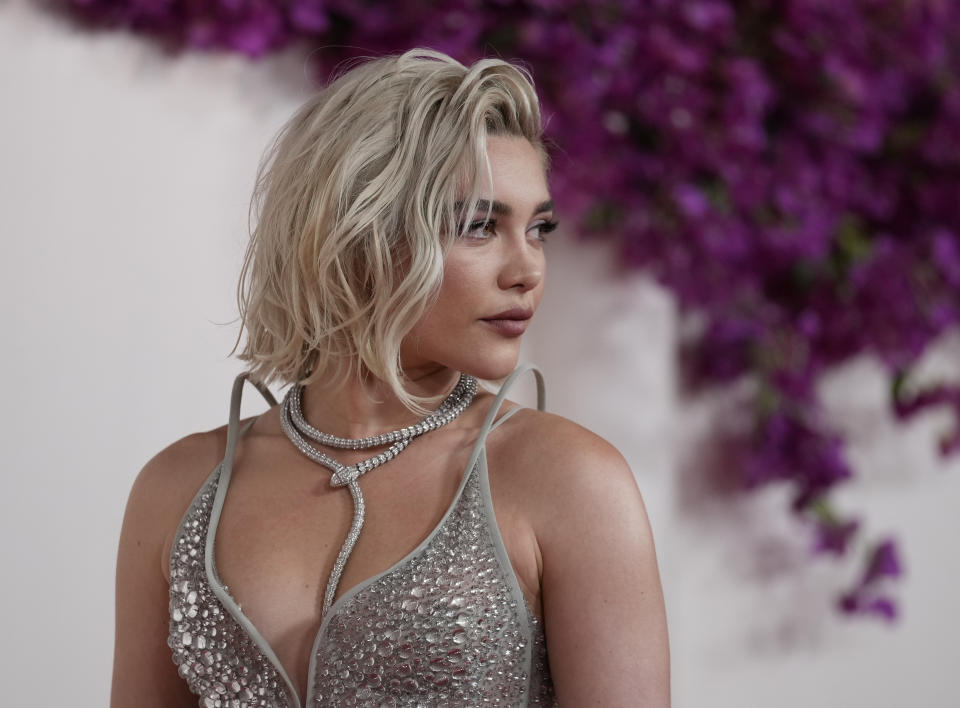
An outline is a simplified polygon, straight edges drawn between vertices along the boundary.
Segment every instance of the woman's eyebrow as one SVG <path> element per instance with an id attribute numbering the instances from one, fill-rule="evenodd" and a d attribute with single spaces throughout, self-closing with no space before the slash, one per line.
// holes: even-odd
<path id="1" fill-rule="evenodd" d="M 476 204 L 476 213 L 487 213 L 500 216 L 507 216 L 511 215 L 513 210 L 508 204 L 495 200 L 479 199 Z M 548 200 L 537 204 L 533 210 L 532 215 L 554 210 L 554 200 Z"/>
<path id="2" fill-rule="evenodd" d="M 533 215 L 553 210 L 555 205 L 554 206 L 554 201 L 551 199 L 546 201 L 542 202 L 535 207 L 533 211 Z"/>
<path id="3" fill-rule="evenodd" d="M 495 200 L 478 199 L 475 208 L 476 213 L 491 214 L 501 216 L 509 216 L 512 212 L 511 207 L 505 203 Z"/>

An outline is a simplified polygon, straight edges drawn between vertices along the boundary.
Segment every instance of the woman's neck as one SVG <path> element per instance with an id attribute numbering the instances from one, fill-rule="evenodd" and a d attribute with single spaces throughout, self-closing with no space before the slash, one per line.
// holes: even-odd
<path id="1" fill-rule="evenodd" d="M 302 394 L 302 407 L 304 416 L 311 425 L 325 432 L 345 438 L 359 438 L 402 428 L 417 422 L 420 418 L 403 405 L 386 382 L 369 375 L 361 378 L 353 378 L 336 389 L 321 381 L 312 383 L 305 388 Z M 459 373 L 445 367 L 435 367 L 428 369 L 407 371 L 406 387 L 409 393 L 420 397 L 444 396 L 452 390 L 459 377 Z"/>

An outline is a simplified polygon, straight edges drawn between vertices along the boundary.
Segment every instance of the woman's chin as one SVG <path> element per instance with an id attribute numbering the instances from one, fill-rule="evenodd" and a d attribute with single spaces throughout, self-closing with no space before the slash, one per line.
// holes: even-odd
<path id="1" fill-rule="evenodd" d="M 475 362 L 466 362 L 460 370 L 481 380 L 496 381 L 505 378 L 515 369 L 519 360 L 519 352 L 509 356 L 486 357 Z"/>

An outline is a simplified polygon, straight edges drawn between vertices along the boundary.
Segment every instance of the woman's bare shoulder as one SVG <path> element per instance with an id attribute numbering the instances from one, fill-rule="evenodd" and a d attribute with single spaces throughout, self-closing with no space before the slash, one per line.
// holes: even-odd
<path id="1" fill-rule="evenodd" d="M 539 476 L 545 475 L 556 481 L 557 476 L 575 475 L 579 478 L 584 470 L 605 470 L 608 475 L 621 476 L 625 474 L 632 481 L 633 475 L 619 450 L 602 437 L 583 426 L 559 415 L 522 407 L 505 425 L 502 444 L 511 457 L 530 463 L 525 467 Z"/>
<path id="2" fill-rule="evenodd" d="M 129 495 L 125 515 L 125 525 L 142 542 L 159 550 L 166 546 L 194 496 L 222 459 L 226 440 L 226 427 L 190 434 L 168 445 L 149 460 L 136 476 Z"/>
<path id="3" fill-rule="evenodd" d="M 169 498 L 173 501 L 188 495 L 191 499 L 203 482 L 213 471 L 222 459 L 226 443 L 226 426 L 208 431 L 193 433 L 173 442 L 152 457 L 144 466 L 134 482 L 133 492 L 142 492 L 152 497 Z"/>
<path id="4" fill-rule="evenodd" d="M 643 504 L 634 474 L 619 450 L 601 436 L 562 416 L 530 409 L 521 409 L 505 424 L 498 452 L 509 465 L 512 475 L 517 476 L 531 492 L 529 497 L 541 512 L 544 521 L 554 522 L 558 510 L 571 507 L 603 507 L 615 501 L 633 500 L 633 510 L 643 514 Z"/>

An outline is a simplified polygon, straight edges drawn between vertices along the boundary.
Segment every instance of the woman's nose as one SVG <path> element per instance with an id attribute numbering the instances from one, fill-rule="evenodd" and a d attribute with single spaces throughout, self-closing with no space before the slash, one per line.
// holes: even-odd
<path id="1" fill-rule="evenodd" d="M 513 238 L 503 240 L 504 244 L 509 243 L 508 247 L 504 249 L 502 256 L 503 260 L 498 282 L 502 289 L 519 288 L 523 293 L 538 286 L 544 277 L 545 261 L 541 243 L 533 240 L 526 233 Z"/>

